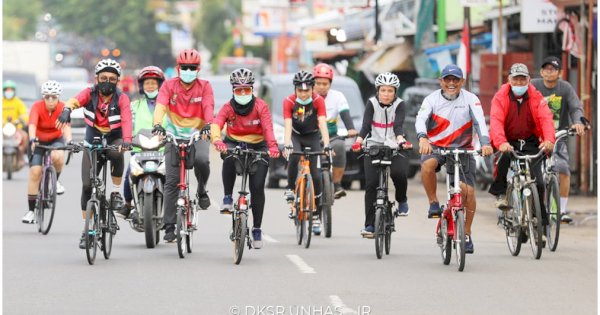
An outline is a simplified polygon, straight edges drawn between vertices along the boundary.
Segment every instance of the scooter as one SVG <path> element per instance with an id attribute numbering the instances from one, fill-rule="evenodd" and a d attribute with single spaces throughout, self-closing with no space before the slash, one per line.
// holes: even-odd
<path id="1" fill-rule="evenodd" d="M 7 179 L 11 181 L 13 173 L 19 171 L 24 165 L 24 163 L 18 161 L 23 158 L 19 156 L 20 154 L 19 146 L 23 140 L 22 134 L 18 132 L 16 124 L 15 125 L 9 117 L 8 122 L 4 125 L 2 129 L 3 137 L 3 171 L 7 173 Z"/>

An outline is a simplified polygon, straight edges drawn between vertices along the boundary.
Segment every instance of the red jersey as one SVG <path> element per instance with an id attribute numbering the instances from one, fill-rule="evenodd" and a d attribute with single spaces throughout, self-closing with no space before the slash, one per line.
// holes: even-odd
<path id="1" fill-rule="evenodd" d="M 293 94 L 284 99 L 283 106 L 283 113 L 284 119 L 292 119 L 292 127 L 295 133 L 300 134 L 308 134 L 316 132 L 319 130 L 318 121 L 318 117 L 322 116 L 326 118 L 326 108 L 324 98 L 314 92 L 312 95 L 312 102 L 309 104 L 304 106 L 297 103 L 295 94 Z"/>
<path id="2" fill-rule="evenodd" d="M 39 100 L 33 104 L 29 115 L 29 125 L 36 125 L 36 137 L 42 142 L 50 142 L 60 138 L 62 135 L 62 131 L 56 128 L 55 124 L 64 107 L 64 103 L 59 101 L 54 111 L 50 114 L 43 100 Z"/>
<path id="3" fill-rule="evenodd" d="M 211 123 L 214 115 L 214 97 L 212 87 L 208 81 L 200 79 L 196 79 L 191 86 L 190 89 L 186 89 L 180 81 L 179 76 L 168 80 L 163 83 L 159 91 L 156 110 L 160 113 L 166 112 L 173 123 L 179 127 L 190 127 L 200 129 L 206 124 Z"/>
<path id="4" fill-rule="evenodd" d="M 277 143 L 274 135 L 271 115 L 267 105 L 262 99 L 255 97 L 254 105 L 251 112 L 244 116 L 236 114 L 230 102 L 226 103 L 221 109 L 213 121 L 213 125 L 218 125 L 221 131 L 226 122 L 227 124 L 227 136 L 237 141 L 249 143 L 259 143 L 264 140 L 269 148 L 277 148 Z M 213 133 L 213 139 L 215 134 L 221 135 L 217 132 Z"/>

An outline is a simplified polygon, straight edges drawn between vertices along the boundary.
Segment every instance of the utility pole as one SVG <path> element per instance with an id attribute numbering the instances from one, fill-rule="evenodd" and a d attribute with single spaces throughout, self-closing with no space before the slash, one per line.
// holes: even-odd
<path id="1" fill-rule="evenodd" d="M 498 49 L 497 53 L 498 59 L 498 88 L 499 90 L 502 85 L 503 77 L 502 78 L 503 68 L 503 27 L 502 22 L 503 18 L 502 7 L 503 7 L 502 0 L 499 0 L 499 5 L 498 28 Z"/>
<path id="2" fill-rule="evenodd" d="M 379 19 L 379 5 L 378 0 L 375 0 L 375 6 L 374 10 L 375 20 L 375 27 L 374 44 L 376 45 L 380 36 L 380 32 Z"/>

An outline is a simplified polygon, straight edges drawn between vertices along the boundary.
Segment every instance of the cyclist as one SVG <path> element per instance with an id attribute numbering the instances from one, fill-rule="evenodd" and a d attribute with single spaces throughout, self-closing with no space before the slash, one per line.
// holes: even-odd
<path id="1" fill-rule="evenodd" d="M 163 71 L 159 67 L 153 66 L 147 66 L 142 69 L 137 77 L 138 86 L 141 97 L 130 103 L 131 107 L 133 128 L 132 137 L 134 137 L 143 129 L 153 129 L 153 115 L 160 86 L 161 86 L 165 79 Z M 123 208 L 115 214 L 120 217 L 126 219 L 129 217 L 133 208 L 131 204 L 133 198 L 130 183 L 130 168 L 128 165 L 125 177 L 124 192 L 125 203 Z M 136 152 L 140 152 L 139 147 L 132 149 L 132 155 Z M 166 117 L 164 117 L 162 126 L 166 126 Z"/>
<path id="2" fill-rule="evenodd" d="M 105 137 L 109 145 L 117 145 L 121 148 L 117 151 L 108 151 L 107 156 L 111 163 L 112 190 L 111 199 L 116 203 L 110 207 L 121 208 L 123 202 L 119 191 L 121 187 L 124 165 L 124 151 L 129 149 L 131 143 L 132 121 L 129 98 L 116 87 L 121 75 L 121 68 L 118 62 L 111 59 L 101 59 L 95 67 L 96 81 L 94 86 L 83 90 L 73 98 L 67 100 L 65 106 L 56 123 L 58 129 L 70 122 L 70 115 L 72 110 L 82 107 L 84 108 L 84 120 L 86 124 L 85 141 L 86 145 L 90 145 L 95 137 Z M 86 151 L 83 155 L 81 171 L 82 185 L 81 203 L 82 217 L 85 222 L 87 201 L 91 198 L 92 186 L 90 177 L 91 157 Z M 85 249 L 85 233 L 82 234 L 78 248 Z M 107 162 L 102 159 L 97 160 L 97 171 L 101 172 L 101 166 Z"/>
<path id="3" fill-rule="evenodd" d="M 508 77 L 508 83 L 505 83 L 495 95 L 492 101 L 490 121 L 490 132 L 492 145 L 503 154 L 498 158 L 494 172 L 495 178 L 489 190 L 491 194 L 496 196 L 496 207 L 504 211 L 509 210 L 506 194 L 507 182 L 506 178 L 510 162 L 510 156 L 509 152 L 514 150 L 526 154 L 536 154 L 540 148 L 550 153 L 554 147 L 555 137 L 555 132 L 552 114 L 542 95 L 530 82 L 530 78 L 527 66 L 520 63 L 516 63 L 511 66 Z M 541 165 L 538 158 L 532 162 L 531 169 L 540 196 L 544 196 L 544 186 Z M 546 211 L 542 211 L 542 225 L 548 225 Z M 540 207 L 544 209 L 544 198 L 540 198 Z"/>
<path id="4" fill-rule="evenodd" d="M 313 74 L 303 70 L 296 73 L 293 78 L 293 83 L 295 92 L 286 98 L 283 102 L 284 125 L 285 129 L 284 138 L 285 149 L 283 154 L 287 159 L 289 150 L 301 151 L 306 147 L 310 147 L 312 152 L 321 150 L 321 139 L 323 143 L 326 154 L 331 151 L 329 140 L 329 134 L 326 123 L 326 108 L 324 99 L 313 91 L 315 80 Z M 294 192 L 298 170 L 299 156 L 294 155 L 289 156 L 288 173 L 288 188 L 285 194 L 286 199 L 290 204 L 294 199 Z M 310 157 L 310 170 L 313 181 L 316 199 L 316 205 L 320 204 L 321 192 L 321 188 L 317 166 L 317 156 Z M 313 232 L 320 233 L 320 222 L 316 217 L 313 223 Z M 293 218 L 293 214 L 291 211 L 288 217 Z"/>
<path id="5" fill-rule="evenodd" d="M 435 172 L 440 170 L 441 166 L 446 163 L 446 157 L 436 154 L 432 154 L 432 146 L 438 148 L 459 148 L 472 149 L 474 128 L 477 133 L 481 145 L 482 155 L 487 156 L 494 152 L 490 144 L 489 135 L 480 101 L 476 95 L 462 88 L 464 83 L 464 77 L 461 69 L 455 65 L 448 65 L 442 71 L 439 81 L 441 89 L 434 91 L 425 98 L 418 113 L 415 124 L 417 135 L 419 139 L 419 151 L 421 155 L 421 169 L 423 185 L 429 201 L 428 218 L 438 217 L 442 214 L 436 192 L 437 184 Z M 472 155 L 461 162 L 464 171 L 460 174 L 460 183 L 466 214 L 466 224 L 465 228 L 466 240 L 465 253 L 474 253 L 474 248 L 471 233 L 471 226 L 474 218 L 476 207 L 476 202 L 474 185 L 475 181 L 475 160 Z"/>
<path id="6" fill-rule="evenodd" d="M 191 49 L 185 49 L 178 54 L 176 67 L 179 77 L 168 79 L 160 88 L 153 120 L 155 134 L 165 134 L 165 129 L 177 137 L 188 138 L 197 130 L 202 130 L 202 138 L 206 140 L 210 132 L 210 126 L 214 113 L 214 102 L 213 89 L 209 82 L 198 78 L 201 60 L 198 51 Z M 165 149 L 166 160 L 165 206 L 164 216 L 165 232 L 164 241 L 171 242 L 176 239 L 175 232 L 176 213 L 175 208 L 178 195 L 179 171 L 178 161 L 172 161 L 173 157 L 177 156 L 177 148 L 172 144 L 168 144 Z M 197 141 L 195 145 L 194 172 L 198 182 L 197 197 L 200 208 L 207 209 L 210 205 L 210 200 L 205 187 L 210 174 L 209 161 L 209 143 L 205 141 Z M 166 113 L 168 117 L 166 129 L 161 124 Z"/>
<path id="7" fill-rule="evenodd" d="M 561 67 L 561 62 L 559 58 L 553 56 L 549 56 L 543 60 L 540 72 L 541 78 L 532 79 L 531 83 L 544 96 L 553 115 L 554 121 L 554 128 L 559 129 L 574 128 L 579 136 L 585 134 L 585 127 L 580 121 L 583 114 L 582 105 L 575 91 L 569 82 L 560 79 L 562 74 Z M 556 143 L 555 158 L 555 165 L 559 174 L 560 190 L 560 210 L 562 214 L 561 221 L 568 224 L 572 222 L 572 218 L 567 215 L 567 204 L 570 187 L 570 178 L 569 155 L 567 151 L 567 141 L 565 139 Z"/>
<path id="8" fill-rule="evenodd" d="M 3 125 L 9 121 L 9 117 L 17 126 L 17 131 L 21 137 L 21 141 L 19 145 L 19 152 L 17 162 L 20 169 L 24 164 L 24 160 L 23 158 L 27 148 L 28 141 L 29 141 L 27 132 L 23 128 L 22 124 L 27 123 L 27 108 L 23 101 L 16 95 L 17 84 L 11 80 L 6 80 L 3 84 L 3 99 L 2 103 Z"/>
<path id="9" fill-rule="evenodd" d="M 221 108 L 211 126 L 211 138 L 216 150 L 220 152 L 223 159 L 222 176 L 224 191 L 223 203 L 221 213 L 229 214 L 233 204 L 232 193 L 236 178 L 236 171 L 234 159 L 227 153 L 227 149 L 239 146 L 250 149 L 268 152 L 270 157 L 277 158 L 280 154 L 273 130 L 271 115 L 265 101 L 253 95 L 253 85 L 255 81 L 254 75 L 249 69 L 240 68 L 233 71 L 230 75 L 230 81 L 233 91 L 233 98 Z M 262 247 L 262 237 L 261 226 L 265 201 L 264 187 L 268 168 L 268 160 L 263 160 L 262 162 L 258 162 L 256 172 L 249 175 L 249 188 L 251 196 L 251 205 L 253 217 L 253 226 L 252 230 L 253 248 L 258 249 Z M 221 140 L 221 129 L 227 124 L 225 140 Z"/>
<path id="10" fill-rule="evenodd" d="M 315 66 L 313 70 L 313 74 L 315 78 L 315 92 L 325 99 L 327 118 L 327 126 L 330 138 L 337 136 L 338 130 L 337 123 L 340 116 L 347 130 L 347 135 L 352 138 L 359 133 L 355 129 L 350 113 L 348 102 L 344 95 L 339 91 L 330 88 L 333 78 L 333 68 L 329 65 L 322 63 Z M 345 141 L 342 139 L 336 139 L 331 142 L 331 146 L 335 154 L 332 159 L 332 173 L 334 185 L 334 193 L 336 200 L 346 195 L 345 191 L 342 187 L 341 183 L 346 165 Z"/>
<path id="11" fill-rule="evenodd" d="M 66 141 L 71 143 L 72 137 L 69 125 L 62 130 L 56 128 L 56 121 L 64 107 L 64 103 L 58 100 L 62 91 L 62 87 L 60 83 L 51 80 L 44 83 L 41 87 L 42 100 L 36 102 L 32 105 L 28 127 L 30 139 L 32 139 L 30 146 L 30 156 L 29 163 L 30 167 L 28 185 L 28 201 L 29 209 L 22 219 L 22 223 L 33 223 L 35 218 L 34 214 L 35 206 L 42 174 L 42 166 L 44 153 L 44 149 L 34 147 L 39 143 L 45 146 L 62 146 Z M 64 152 L 60 150 L 56 150 L 51 153 L 51 158 L 57 174 L 57 194 L 58 192 L 58 182 L 64 163 Z"/>
<path id="12" fill-rule="evenodd" d="M 378 74 L 375 80 L 376 95 L 368 99 L 365 109 L 361 131 L 352 147 L 353 151 L 360 151 L 363 141 L 367 146 L 376 145 L 384 145 L 395 149 L 406 142 L 402 126 L 405 118 L 405 105 L 403 100 L 396 96 L 400 83 L 397 76 L 389 72 Z M 364 237 L 371 237 L 374 231 L 376 191 L 378 184 L 378 175 L 377 168 L 372 164 L 369 156 L 364 156 L 365 176 L 365 223 L 361 233 Z M 395 213 L 405 216 L 409 213 L 406 193 L 407 189 L 407 175 L 408 159 L 402 155 L 395 155 L 392 160 L 390 176 L 395 186 L 395 199 L 399 205 Z"/>

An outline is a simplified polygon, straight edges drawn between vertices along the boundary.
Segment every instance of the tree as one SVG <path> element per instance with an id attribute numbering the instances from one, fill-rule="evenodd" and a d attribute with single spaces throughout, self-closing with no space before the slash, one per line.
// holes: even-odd
<path id="1" fill-rule="evenodd" d="M 18 0 L 3 0 L 3 40 L 29 40 L 34 38 L 38 21 L 43 13 L 42 0 L 30 0 L 26 1 Z"/>

